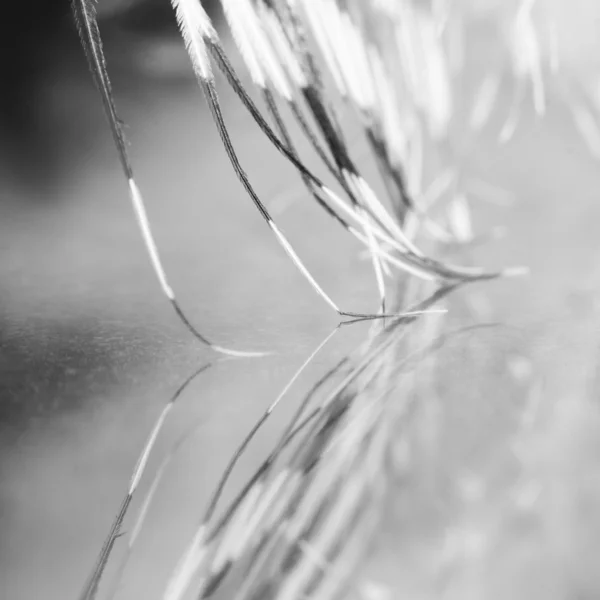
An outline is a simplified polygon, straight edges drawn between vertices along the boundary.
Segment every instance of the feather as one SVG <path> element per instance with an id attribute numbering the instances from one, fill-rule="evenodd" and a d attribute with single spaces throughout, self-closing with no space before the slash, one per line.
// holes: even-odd
<path id="1" fill-rule="evenodd" d="M 97 87 L 100 92 L 105 111 L 119 156 L 122 167 L 128 180 L 133 179 L 133 173 L 126 146 L 126 142 L 121 123 L 117 115 L 114 99 L 106 65 L 101 38 L 97 22 L 95 0 L 72 0 L 72 8 L 81 41 L 88 63 L 91 72 Z"/>
<path id="2" fill-rule="evenodd" d="M 190 332 L 205 345 L 220 353 L 233 356 L 264 356 L 264 353 L 246 352 L 232 350 L 213 344 L 193 326 L 181 308 L 169 283 L 152 232 L 141 192 L 135 180 L 122 125 L 117 113 L 106 65 L 99 28 L 97 22 L 96 8 L 94 0 L 72 0 L 72 8 L 84 51 L 92 74 L 101 96 L 104 108 L 112 133 L 123 171 L 128 182 L 130 198 L 136 219 L 146 247 L 149 258 L 162 291 L 172 305 L 178 317 Z M 199 70 L 204 65 L 198 64 Z"/>
<path id="3" fill-rule="evenodd" d="M 166 404 L 159 415 L 145 444 L 140 454 L 131 476 L 127 491 L 123 499 L 119 510 L 113 521 L 111 528 L 91 573 L 80 595 L 78 600 L 94 600 L 97 595 L 98 588 L 115 543 L 122 534 L 121 529 L 142 476 L 146 468 L 149 456 L 166 419 L 176 402 L 194 379 L 211 367 L 213 363 L 207 363 L 194 372 L 177 390 Z"/>
<path id="4" fill-rule="evenodd" d="M 178 24 L 196 76 L 204 80 L 213 80 L 213 75 L 206 45 L 206 39 L 218 40 L 218 36 L 212 24 L 208 15 L 198 0 L 170 0 L 175 11 Z"/>

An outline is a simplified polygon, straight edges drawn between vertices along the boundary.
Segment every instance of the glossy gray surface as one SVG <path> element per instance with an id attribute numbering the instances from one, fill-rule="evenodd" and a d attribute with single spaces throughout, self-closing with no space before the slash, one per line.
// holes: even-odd
<path id="1" fill-rule="evenodd" d="M 209 354 L 187 334 L 161 296 L 139 239 L 108 133 L 103 126 L 97 98 L 80 69 L 76 77 L 50 81 L 47 90 L 55 120 L 55 139 L 69 169 L 40 191 L 41 202 L 24 201 L 23 189 L 7 188 L 0 208 L 1 332 L 0 376 L 2 451 L 0 462 L 0 597 L 12 600 L 74 597 L 97 553 L 146 434 L 168 396 Z M 195 381 L 185 394 L 158 447 L 156 458 L 192 425 L 198 428 L 172 465 L 122 589 L 122 598 L 155 598 L 222 468 L 247 428 L 336 321 L 289 263 L 234 178 L 193 81 L 144 82 L 121 99 L 122 115 L 128 125 L 137 172 L 172 283 L 194 323 L 215 342 L 238 348 L 275 351 L 271 358 L 220 364 Z M 487 265 L 528 264 L 533 272 L 528 279 L 495 283 L 480 291 L 490 301 L 490 317 L 520 328 L 497 338 L 488 334 L 482 346 L 495 359 L 476 376 L 496 383 L 483 401 L 477 394 L 466 395 L 472 403 L 484 402 L 501 414 L 510 376 L 503 366 L 511 356 L 529 356 L 548 380 L 552 395 L 596 393 L 594 374 L 598 325 L 596 299 L 600 275 L 597 265 L 600 174 L 573 131 L 567 113 L 554 105 L 547 121 L 539 125 L 527 114 L 514 142 L 499 151 L 489 135 L 465 159 L 472 172 L 512 190 L 518 202 L 508 209 L 482 204 L 476 211 L 479 227 L 506 224 L 510 237 L 474 253 Z M 224 94 L 226 112 L 239 152 L 261 193 L 272 206 L 294 201 L 280 216 L 281 223 L 314 273 L 338 302 L 350 310 L 371 310 L 375 301 L 369 262 L 360 256 L 355 245 L 306 201 L 291 171 L 262 140 L 228 94 Z M 492 441 L 476 421 L 490 418 L 458 403 L 451 444 L 466 445 L 464 462 Z M 338 356 L 354 346 L 364 330 L 345 330 L 302 378 L 295 398 Z M 233 479 L 238 483 L 274 437 L 289 407 L 273 420 Z M 448 398 L 463 398 L 472 366 L 454 356 Z M 60 132 L 67 123 L 74 134 L 62 141 Z"/>

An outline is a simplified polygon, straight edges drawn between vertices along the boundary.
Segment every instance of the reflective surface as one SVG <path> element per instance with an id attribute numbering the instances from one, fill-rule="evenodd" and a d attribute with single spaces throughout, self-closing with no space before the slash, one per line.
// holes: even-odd
<path id="1" fill-rule="evenodd" d="M 65 144 L 67 171 L 41 192 L 39 202 L 24 201 L 23 189 L 5 189 L 0 218 L 1 322 L 0 596 L 13 600 L 74 598 L 95 558 L 145 437 L 164 403 L 182 381 L 210 355 L 187 334 L 159 293 L 136 229 L 109 136 L 101 121 L 99 102 L 80 69 L 74 83 L 50 81 L 57 145 Z M 137 173 L 172 283 L 194 323 L 215 342 L 237 348 L 274 351 L 270 358 L 220 363 L 201 376 L 187 389 L 157 448 L 153 465 L 186 430 L 197 429 L 174 459 L 120 591 L 123 598 L 155 598 L 201 512 L 212 486 L 239 440 L 304 359 L 338 322 L 288 262 L 233 176 L 193 81 L 143 82 L 121 101 L 123 119 L 128 123 Z M 514 141 L 499 150 L 492 135 L 483 138 L 465 159 L 469 172 L 513 191 L 516 203 L 506 208 L 483 202 L 475 207 L 477 226 L 505 225 L 509 236 L 454 261 L 474 260 L 487 265 L 528 264 L 532 276 L 478 287 L 460 297 L 481 311 L 459 310 L 452 323 L 469 323 L 476 319 L 499 321 L 509 326 L 442 353 L 440 386 L 447 392 L 443 445 L 453 449 L 456 471 L 496 462 L 514 423 L 512 411 L 525 394 L 510 366 L 525 356 L 543 379 L 549 404 L 577 396 L 597 399 L 598 290 L 600 282 L 598 266 L 600 207 L 597 201 L 600 173 L 573 130 L 568 113 L 553 105 L 548 119 L 540 125 L 527 113 Z M 226 114 L 242 160 L 264 198 L 273 206 L 285 207 L 279 220 L 314 274 L 341 305 L 348 310 L 372 310 L 376 301 L 370 266 L 353 243 L 306 200 L 290 168 L 275 155 L 228 94 L 224 94 Z M 593 470 L 600 455 L 592 441 L 598 433 L 595 408 L 581 420 L 564 421 L 569 448 L 587 442 L 575 464 Z M 306 372 L 292 397 L 297 399 L 325 369 L 360 340 L 365 328 L 344 329 Z M 232 488 L 262 455 L 290 410 L 289 406 L 274 418 L 241 465 Z M 597 575 L 583 562 L 572 567 L 582 595 L 595 588 Z M 421 564 L 415 557 L 403 573 L 407 589 L 418 588 Z M 568 542 L 597 553 L 598 537 L 589 531 Z M 376 573 L 384 580 L 399 577 L 389 557 L 377 563 Z M 87 131 L 63 141 L 60 130 L 75 118 Z M 577 528 L 579 515 L 567 511 L 573 520 L 562 525 L 567 532 Z M 473 357 L 486 357 L 474 375 Z M 569 470 L 571 455 L 566 451 L 563 468 Z"/>

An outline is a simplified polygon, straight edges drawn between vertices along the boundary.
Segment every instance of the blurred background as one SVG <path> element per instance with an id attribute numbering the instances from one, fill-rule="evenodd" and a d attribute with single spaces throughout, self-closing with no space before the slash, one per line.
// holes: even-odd
<path id="1" fill-rule="evenodd" d="M 0 597 L 9 600 L 75 598 L 98 551 L 143 441 L 163 404 L 188 375 L 212 356 L 186 333 L 159 291 L 139 237 L 109 132 L 79 44 L 67 1 L 12 2 L 0 22 L 2 85 L 0 105 Z M 271 358 L 217 364 L 190 385 L 158 448 L 157 457 L 193 425 L 195 433 L 175 459 L 117 598 L 155 598 L 238 440 L 337 321 L 288 262 L 233 176 L 180 41 L 169 2 L 161 0 L 99 0 L 98 9 L 109 70 L 138 178 L 171 282 L 193 322 L 214 342 L 236 348 L 273 351 Z M 525 264 L 532 268 L 529 279 L 493 283 L 476 294 L 484 317 L 511 327 L 485 336 L 440 357 L 447 414 L 443 443 L 453 450 L 453 469 L 507 472 L 503 453 L 516 413 L 536 381 L 542 381 L 549 407 L 581 401 L 553 434 L 556 447 L 538 452 L 553 457 L 556 487 L 548 511 L 555 543 L 543 556 L 523 557 L 524 568 L 500 561 L 483 582 L 460 581 L 456 597 L 500 597 L 593 598 L 600 594 L 600 582 L 590 558 L 600 554 L 598 474 L 600 455 L 598 414 L 599 271 L 600 168 L 574 127 L 559 84 L 549 92 L 549 113 L 542 122 L 526 107 L 513 141 L 500 147 L 493 129 L 483 132 L 463 153 L 464 172 L 509 191 L 514 201 L 508 207 L 482 201 L 473 208 L 477 228 L 505 225 L 509 236 L 472 253 L 468 259 L 490 266 Z M 355 245 L 306 200 L 299 181 L 266 142 L 219 78 L 226 120 L 246 170 L 317 279 L 344 309 L 370 312 L 376 301 L 369 262 Z M 596 81 L 600 6 L 593 0 L 538 0 L 541 18 L 557 23 L 565 81 Z M 512 8 L 499 0 L 464 2 L 472 40 L 467 57 L 467 75 L 458 93 L 469 94 L 498 54 L 503 20 Z M 428 552 L 425 531 L 414 525 L 420 552 L 391 540 L 373 569 L 378 582 L 402 577 L 404 589 L 426 596 Z M 291 401 L 360 340 L 366 329 L 343 330 L 304 374 Z M 266 428 L 234 478 L 234 487 L 260 458 L 291 408 L 286 408 Z M 225 34 L 216 1 L 204 3 L 224 33 L 236 65 L 240 62 Z M 570 492 L 587 484 L 585 511 Z M 510 86 L 500 92 L 500 105 L 510 106 Z M 475 317 L 466 308 L 457 318 L 461 324 Z M 486 593 L 468 596 L 465 589 Z"/>

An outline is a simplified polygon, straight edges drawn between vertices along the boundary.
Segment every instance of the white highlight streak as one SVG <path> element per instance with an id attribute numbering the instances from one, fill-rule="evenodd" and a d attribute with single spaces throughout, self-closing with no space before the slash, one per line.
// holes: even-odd
<path id="1" fill-rule="evenodd" d="M 133 206 L 135 215 L 143 237 L 154 270 L 164 294 L 166 295 L 169 300 L 174 301 L 175 297 L 174 293 L 167 280 L 166 275 L 161 262 L 157 247 L 152 234 L 143 199 L 138 187 L 133 179 L 128 180 L 130 196 Z"/>

